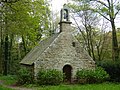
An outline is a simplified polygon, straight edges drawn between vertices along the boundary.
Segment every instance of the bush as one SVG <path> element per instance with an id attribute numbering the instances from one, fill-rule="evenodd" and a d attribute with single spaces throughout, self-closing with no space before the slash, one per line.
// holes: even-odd
<path id="1" fill-rule="evenodd" d="M 24 85 L 25 84 L 29 84 L 33 83 L 33 75 L 30 71 L 25 68 L 21 68 L 18 72 L 17 77 L 17 84 Z"/>
<path id="2" fill-rule="evenodd" d="M 103 67 L 105 70 L 110 76 L 110 80 L 108 81 L 116 82 L 120 82 L 120 61 L 103 61 L 96 64 L 99 64 L 97 65 Z"/>
<path id="3" fill-rule="evenodd" d="M 60 84 L 63 80 L 63 73 L 54 69 L 52 70 L 43 70 L 39 71 L 37 78 L 37 83 L 40 85 L 56 85 Z"/>
<path id="4" fill-rule="evenodd" d="M 105 70 L 104 72 L 104 69 L 100 67 L 96 67 L 95 69 L 89 70 L 83 70 L 85 69 L 81 70 L 78 70 L 76 74 L 77 80 L 78 78 L 78 83 L 84 84 L 89 83 L 100 83 L 105 81 L 109 76 L 106 72 Z"/>

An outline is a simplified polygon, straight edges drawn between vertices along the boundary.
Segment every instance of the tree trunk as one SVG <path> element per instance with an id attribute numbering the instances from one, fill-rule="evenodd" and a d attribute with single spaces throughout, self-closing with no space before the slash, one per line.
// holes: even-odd
<path id="1" fill-rule="evenodd" d="M 96 60 L 94 52 L 93 39 L 92 35 L 93 37 L 92 33 L 92 29 L 90 25 L 89 26 L 89 35 L 90 41 L 91 53 L 94 61 L 95 60 Z"/>
<path id="2" fill-rule="evenodd" d="M 0 23 L 0 29 L 1 27 L 0 36 L 0 72 L 2 75 L 3 71 L 3 20 L 2 22 L 3 18 L 3 13 L 1 11 L 0 20 L 1 18 Z"/>
<path id="3" fill-rule="evenodd" d="M 8 51 L 9 53 L 8 48 L 9 50 L 8 45 L 8 35 L 6 35 L 5 40 L 5 44 L 4 51 L 5 49 L 4 53 L 4 57 L 5 55 L 4 60 L 4 70 L 3 75 L 7 75 L 8 73 Z"/>
<path id="4" fill-rule="evenodd" d="M 1 36 L 1 40 L 0 53 L 0 72 L 2 75 L 3 71 L 3 40 Z"/>
<path id="5" fill-rule="evenodd" d="M 27 53 L 26 48 L 25 40 L 22 34 L 22 41 L 25 54 Z"/>
<path id="6" fill-rule="evenodd" d="M 87 45 L 86 43 L 87 46 L 87 49 L 90 56 L 91 56 L 91 52 L 90 43 L 90 35 L 89 37 L 90 32 L 86 25 L 85 25 L 87 36 L 86 37 L 87 41 L 86 39 L 87 43 L 86 41 Z"/>
<path id="7" fill-rule="evenodd" d="M 11 35 L 10 39 L 9 48 L 9 54 L 8 58 L 9 56 L 8 61 L 9 61 L 8 64 L 9 62 L 8 67 L 8 71 L 11 72 L 11 68 L 12 62 L 11 64 L 12 60 L 12 44 L 14 35 Z"/>
<path id="8" fill-rule="evenodd" d="M 113 60 L 118 60 L 119 56 L 118 42 L 117 39 L 116 30 L 115 26 L 114 19 L 111 18 L 111 22 L 112 30 L 112 56 Z"/>

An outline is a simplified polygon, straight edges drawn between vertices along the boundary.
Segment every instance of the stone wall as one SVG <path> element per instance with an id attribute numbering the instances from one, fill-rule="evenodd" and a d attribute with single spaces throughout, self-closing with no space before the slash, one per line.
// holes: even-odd
<path id="1" fill-rule="evenodd" d="M 85 69 L 85 68 L 87 69 L 94 68 L 95 64 L 93 60 L 92 59 L 83 48 L 81 48 L 79 43 L 76 38 L 72 35 L 71 30 L 70 32 L 71 28 L 70 23 L 62 23 L 62 27 L 61 30 L 62 28 L 61 32 L 62 31 L 57 37 L 50 45 L 40 56 L 41 57 L 37 58 L 36 62 L 34 62 L 35 67 L 34 68 L 35 75 L 37 74 L 40 69 L 56 69 L 62 71 L 63 71 L 63 67 L 66 65 L 70 65 L 72 68 L 72 77 L 74 77 L 76 73 L 77 70 L 80 69 Z"/>

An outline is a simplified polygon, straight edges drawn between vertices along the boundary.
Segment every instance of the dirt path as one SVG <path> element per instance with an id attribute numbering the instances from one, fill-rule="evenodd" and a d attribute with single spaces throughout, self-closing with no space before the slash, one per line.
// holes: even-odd
<path id="1" fill-rule="evenodd" d="M 10 88 L 16 90 L 37 90 L 32 88 L 31 88 L 19 87 L 21 86 L 9 85 L 9 86 L 4 84 L 4 81 L 0 80 L 0 85 L 4 86 L 2 87 Z"/>
<path id="2" fill-rule="evenodd" d="M 8 86 L 8 88 L 11 88 L 17 90 L 36 90 L 34 89 L 21 87 L 18 87 Z"/>

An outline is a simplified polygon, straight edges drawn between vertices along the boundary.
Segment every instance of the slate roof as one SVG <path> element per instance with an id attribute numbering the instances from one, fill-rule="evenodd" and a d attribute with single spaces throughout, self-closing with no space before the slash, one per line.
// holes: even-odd
<path id="1" fill-rule="evenodd" d="M 56 39 L 59 34 L 56 34 L 44 40 L 39 42 L 39 44 L 32 49 L 22 60 L 20 63 L 21 64 L 32 65 L 36 60 L 42 53 L 43 52 L 44 52 L 47 47 L 55 40 L 55 37 Z"/>

